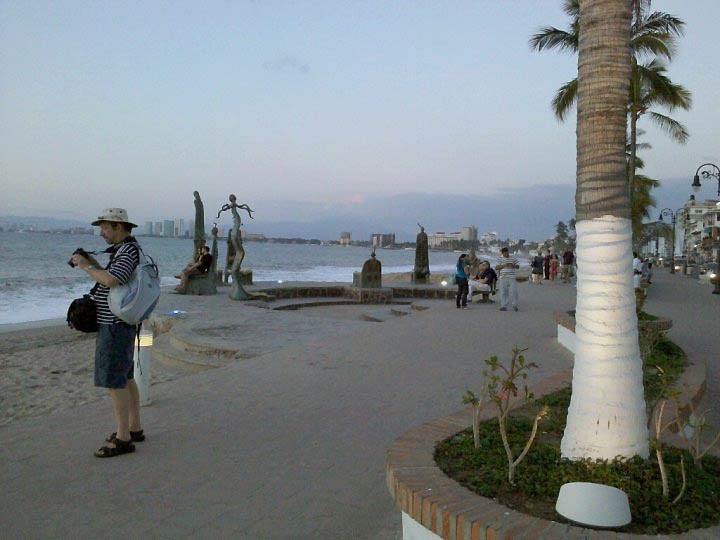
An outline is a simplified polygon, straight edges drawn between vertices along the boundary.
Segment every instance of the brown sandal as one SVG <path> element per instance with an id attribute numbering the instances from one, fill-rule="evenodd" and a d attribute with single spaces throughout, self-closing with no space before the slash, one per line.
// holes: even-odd
<path id="1" fill-rule="evenodd" d="M 140 429 L 142 430 L 136 431 L 129 431 L 130 436 L 132 442 L 143 442 L 146 438 L 144 434 L 144 430 Z M 116 438 L 117 432 L 113 432 L 104 440 L 107 442 L 113 442 Z"/>
<path id="2" fill-rule="evenodd" d="M 124 454 L 135 452 L 135 447 L 131 440 L 127 441 L 123 441 L 119 439 L 115 438 L 110 442 L 115 445 L 113 447 L 103 446 L 94 452 L 95 457 L 102 458 L 106 458 L 115 457 Z"/>

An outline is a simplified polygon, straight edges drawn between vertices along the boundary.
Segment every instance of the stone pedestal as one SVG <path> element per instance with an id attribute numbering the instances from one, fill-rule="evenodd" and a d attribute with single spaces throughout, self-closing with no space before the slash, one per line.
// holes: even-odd
<path id="1" fill-rule="evenodd" d="M 216 285 L 213 280 L 213 276 L 209 273 L 204 275 L 189 278 L 187 287 L 186 294 L 191 295 L 213 295 L 217 293 Z"/>
<path id="2" fill-rule="evenodd" d="M 393 288 L 364 288 L 352 287 L 347 290 L 350 297 L 353 301 L 365 304 L 390 304 L 393 300 Z"/>

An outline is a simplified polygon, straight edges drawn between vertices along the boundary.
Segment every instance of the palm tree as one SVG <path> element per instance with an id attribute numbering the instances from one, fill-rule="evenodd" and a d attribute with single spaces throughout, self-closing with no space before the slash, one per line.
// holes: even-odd
<path id="1" fill-rule="evenodd" d="M 632 67 L 630 50 L 631 30 L 631 0 L 579 0 L 578 4 L 577 163 L 576 220 L 578 273 L 576 316 L 576 348 L 571 401 L 561 448 L 562 457 L 573 459 L 612 459 L 616 457 L 647 456 L 649 452 L 634 293 L 632 282 L 632 235 L 630 203 L 627 188 L 627 162 L 625 156 L 627 107 Z"/>
<path id="2" fill-rule="evenodd" d="M 658 187 L 660 183 L 658 180 L 639 174 L 635 176 L 633 187 L 633 194 L 631 202 L 632 230 L 633 245 L 637 248 L 642 243 L 643 219 L 650 217 L 650 208 L 656 206 L 656 199 L 651 195 L 651 190 Z"/>
<path id="3" fill-rule="evenodd" d="M 675 44 L 675 38 L 682 35 L 684 23 L 681 19 L 662 12 L 654 12 L 645 17 L 640 17 L 633 27 L 633 33 L 631 43 L 634 60 L 638 57 L 653 56 L 671 60 Z M 530 47 L 539 52 L 548 49 L 555 49 L 576 54 L 578 50 L 579 26 L 579 0 L 564 0 L 563 9 L 571 19 L 571 24 L 569 30 L 563 30 L 553 27 L 543 27 L 529 39 Z M 577 77 L 560 86 L 552 102 L 553 110 L 556 116 L 560 121 L 564 121 L 575 104 L 577 96 Z M 635 13 L 642 14 L 642 5 L 650 5 L 648 0 L 634 0 Z"/>
<path id="4" fill-rule="evenodd" d="M 631 47 L 633 52 L 632 63 L 632 80 L 628 103 L 631 146 L 628 174 L 628 189 L 632 201 L 635 192 L 634 181 L 636 170 L 636 158 L 637 122 L 642 115 L 649 111 L 649 117 L 679 143 L 684 144 L 688 136 L 687 130 L 678 122 L 667 116 L 648 110 L 654 106 L 661 106 L 672 112 L 677 106 L 687 110 L 691 104 L 691 93 L 680 85 L 673 84 L 665 74 L 666 69 L 659 58 L 671 60 L 675 45 L 675 39 L 683 34 L 684 21 L 661 11 L 643 15 L 650 4 L 650 0 L 633 0 L 633 17 Z M 543 28 L 529 40 L 534 50 L 555 49 L 577 53 L 579 28 L 579 0 L 565 0 L 563 8 L 572 21 L 569 30 L 562 30 L 552 27 Z M 574 105 L 577 97 L 577 79 L 573 79 L 560 87 L 552 101 L 552 107 L 557 118 L 563 122 Z M 653 55 L 654 59 L 650 63 L 639 64 L 637 59 Z"/>
<path id="5" fill-rule="evenodd" d="M 633 236 L 633 245 L 637 248 L 642 243 L 644 227 L 643 219 L 650 216 L 650 208 L 656 206 L 656 201 L 651 193 L 652 189 L 659 187 L 660 183 L 658 180 L 650 178 L 644 175 L 636 175 L 633 185 L 633 191 L 631 195 L 631 212 Z M 630 162 L 629 157 L 633 148 L 632 142 L 629 139 L 626 144 L 626 155 L 628 159 L 628 170 L 630 167 Z M 651 145 L 645 142 L 641 143 L 636 143 L 634 147 L 636 151 L 642 149 L 650 149 Z M 639 156 L 635 156 L 635 165 L 638 170 L 644 168 L 644 162 Z M 636 135 L 637 139 L 644 134 L 644 130 L 638 129 Z"/>
<path id="6" fill-rule="evenodd" d="M 635 187 L 637 164 L 637 140 L 638 134 L 637 123 L 641 116 L 647 113 L 649 118 L 679 144 L 685 144 L 689 136 L 688 132 L 682 124 L 666 115 L 650 110 L 653 106 L 660 106 L 671 112 L 677 107 L 688 110 L 692 103 L 691 93 L 681 85 L 673 83 L 665 74 L 666 68 L 661 61 L 656 58 L 648 63 L 639 65 L 635 62 L 631 81 L 630 101 L 628 110 L 630 125 L 630 154 L 628 172 L 628 188 L 632 200 L 636 191 Z"/>
<path id="7" fill-rule="evenodd" d="M 690 92 L 683 87 L 672 83 L 664 74 L 666 70 L 658 58 L 671 60 L 675 45 L 675 38 L 682 35 L 685 23 L 680 19 L 666 13 L 658 12 L 642 15 L 650 5 L 650 0 L 633 0 L 633 18 L 631 46 L 633 51 L 632 66 L 632 81 L 628 107 L 631 145 L 628 174 L 628 190 L 631 200 L 635 192 L 636 153 L 635 146 L 638 119 L 652 106 L 666 107 L 670 113 L 678 106 L 686 110 L 691 106 Z M 563 10 L 573 20 L 569 30 L 560 30 L 551 26 L 543 28 L 529 40 L 531 47 L 539 51 L 546 49 L 557 49 L 564 51 L 577 52 L 578 34 L 579 0 L 565 0 Z M 560 121 L 564 121 L 577 99 L 577 79 L 573 79 L 560 87 L 552 101 L 553 112 Z M 678 142 L 684 145 L 689 134 L 683 125 L 669 117 L 656 112 L 650 112 L 650 118 Z M 637 58 L 651 55 L 655 57 L 650 63 L 638 64 Z"/>

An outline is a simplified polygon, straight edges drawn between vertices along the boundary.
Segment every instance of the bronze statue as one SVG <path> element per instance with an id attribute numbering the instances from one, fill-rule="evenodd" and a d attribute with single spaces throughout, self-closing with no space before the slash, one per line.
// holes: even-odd
<path id="1" fill-rule="evenodd" d="M 230 203 L 223 205 L 217 215 L 218 220 L 222 212 L 230 210 L 233 218 L 233 225 L 229 235 L 229 243 L 234 249 L 234 255 L 229 272 L 233 277 L 232 289 L 230 293 L 231 298 L 237 300 L 246 300 L 252 297 L 245 291 L 240 282 L 240 269 L 245 253 L 242 243 L 242 237 L 240 229 L 242 222 L 239 214 L 238 209 L 246 210 L 250 218 L 253 219 L 252 214 L 253 210 L 246 204 L 238 205 L 236 201 L 236 196 L 232 193 L 229 197 Z"/>
<path id="2" fill-rule="evenodd" d="M 466 265 L 470 267 L 471 272 L 470 272 L 472 276 L 478 274 L 481 261 L 477 258 L 475 248 L 470 248 L 468 257 L 466 259 Z"/>
<path id="3" fill-rule="evenodd" d="M 195 210 L 194 237 L 194 247 L 193 260 L 195 260 L 197 254 L 204 245 L 206 240 L 204 224 L 204 206 L 198 191 L 193 191 Z"/>
<path id="4" fill-rule="evenodd" d="M 423 226 L 419 222 L 420 231 L 416 238 L 416 245 L 415 264 L 412 276 L 412 283 L 429 283 L 430 279 L 428 244 L 428 239 Z"/>

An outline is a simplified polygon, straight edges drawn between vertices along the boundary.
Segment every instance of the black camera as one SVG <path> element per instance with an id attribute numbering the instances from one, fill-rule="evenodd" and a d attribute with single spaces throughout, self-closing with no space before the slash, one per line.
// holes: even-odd
<path id="1" fill-rule="evenodd" d="M 83 248 L 77 248 L 73 253 L 73 255 L 78 254 L 88 259 L 89 255 Z M 75 267 L 76 266 L 72 260 L 73 259 L 69 259 L 67 264 L 71 267 Z"/>

